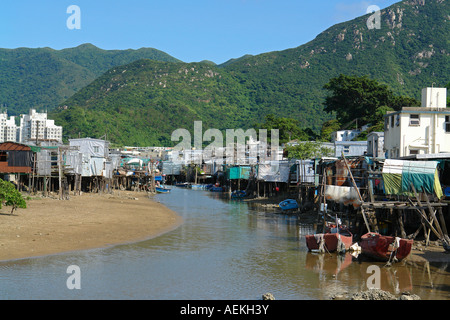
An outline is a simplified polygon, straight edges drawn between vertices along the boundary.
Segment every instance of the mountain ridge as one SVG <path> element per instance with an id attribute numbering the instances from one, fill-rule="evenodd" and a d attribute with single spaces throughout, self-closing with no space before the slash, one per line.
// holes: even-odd
<path id="1" fill-rule="evenodd" d="M 172 57 L 169 62 L 137 60 L 111 68 L 63 102 L 58 102 L 56 111 L 51 114 L 59 125 L 63 125 L 67 136 L 102 136 L 107 132 L 112 141 L 120 144 L 159 145 L 170 143 L 170 134 L 177 128 L 192 129 L 194 120 L 204 121 L 204 128 L 249 128 L 262 121 L 269 114 L 292 118 L 298 121 L 303 128 L 311 128 L 317 132 L 325 120 L 333 119 L 334 115 L 324 112 L 323 103 L 328 93 L 323 87 L 330 79 L 341 74 L 360 76 L 366 75 L 390 87 L 394 93 L 420 99 L 421 88 L 432 85 L 443 86 L 448 82 L 450 41 L 449 36 L 450 4 L 442 0 L 406 0 L 395 4 L 380 11 L 380 29 L 369 29 L 366 24 L 369 14 L 332 26 L 319 34 L 313 40 L 294 48 L 255 55 L 245 55 L 219 65 L 206 61 L 186 63 Z M 52 51 L 41 53 L 55 71 L 57 82 L 72 84 L 70 88 L 62 86 L 56 94 L 67 96 L 81 83 L 100 70 L 93 69 L 89 56 L 100 49 L 90 44 L 83 44 L 77 50 L 63 49 L 64 60 L 52 59 Z M 70 78 L 64 71 L 72 68 L 78 71 L 78 76 Z M 104 56 L 103 65 L 107 66 L 113 58 Z M 59 87 L 55 85 L 45 89 L 54 91 Z M 38 86 L 49 85 L 45 83 L 32 84 Z"/>
<path id="2" fill-rule="evenodd" d="M 27 48 L 23 47 L 12 49 L 0 49 L 0 87 L 4 90 L 0 90 L 0 103 L 4 109 L 8 108 L 8 113 L 15 115 L 28 112 L 29 108 L 46 109 L 51 110 L 112 67 L 128 63 L 142 58 L 146 58 L 179 62 L 179 60 L 157 49 L 147 48 L 120 50 L 103 50 L 91 44 L 83 44 L 76 47 L 58 50 L 47 47 L 41 48 Z"/>
<path id="3" fill-rule="evenodd" d="M 332 114 L 324 112 L 323 103 L 328 93 L 323 87 L 330 79 L 341 74 L 360 76 L 366 75 L 390 87 L 395 94 L 404 95 L 420 100 L 421 88 L 432 85 L 443 86 L 448 82 L 449 58 L 449 40 L 444 36 L 450 33 L 446 12 L 450 12 L 449 3 L 439 0 L 410 0 L 397 3 L 380 11 L 380 29 L 368 29 L 366 22 L 370 14 L 332 26 L 320 34 L 313 40 L 295 48 L 232 59 L 221 65 L 202 63 L 168 63 L 140 61 L 124 66 L 120 70 L 127 70 L 117 83 L 118 76 L 109 71 L 68 100 L 54 115 L 55 119 L 66 128 L 69 135 L 94 133 L 101 136 L 105 130 L 110 132 L 118 128 L 120 133 L 108 135 L 115 143 L 145 145 L 169 145 L 170 133 L 177 128 L 192 129 L 194 120 L 204 121 L 204 127 L 222 129 L 250 128 L 263 121 L 268 114 L 297 119 L 303 128 L 311 128 L 317 132 L 324 121 L 334 118 Z M 127 106 L 130 117 L 125 119 L 115 111 L 119 102 Z M 147 124 L 135 118 L 136 112 L 146 114 Z M 96 118 L 102 119 L 108 111 L 109 125 L 99 123 Z M 122 86 L 119 94 L 106 91 L 109 85 L 110 90 Z M 73 117 L 73 112 L 77 113 L 81 118 Z M 153 121 L 152 112 L 159 121 Z M 84 128 L 77 123 L 85 123 Z"/>

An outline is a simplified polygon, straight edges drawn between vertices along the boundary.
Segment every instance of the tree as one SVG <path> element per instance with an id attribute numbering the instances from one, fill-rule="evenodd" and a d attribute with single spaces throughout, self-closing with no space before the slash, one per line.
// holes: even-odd
<path id="1" fill-rule="evenodd" d="M 265 117 L 264 123 L 255 125 L 260 129 L 267 129 L 269 134 L 271 129 L 279 129 L 279 142 L 284 143 L 294 139 L 297 139 L 303 141 L 309 140 L 315 138 L 315 133 L 309 128 L 303 130 L 300 126 L 299 121 L 291 118 L 278 117 L 272 114 L 270 114 Z"/>
<path id="2" fill-rule="evenodd" d="M 420 105 L 420 102 L 412 98 L 401 96 L 396 96 L 387 86 L 365 76 L 360 77 L 341 75 L 338 77 L 332 78 L 328 83 L 324 85 L 324 88 L 331 91 L 331 95 L 327 96 L 324 103 L 325 107 L 324 110 L 329 113 L 336 112 L 337 119 L 340 123 L 345 124 L 358 118 L 358 124 L 363 125 L 375 121 L 381 121 L 378 117 L 374 119 L 374 114 L 378 114 L 377 111 L 380 107 L 385 106 L 391 107 L 395 110 L 399 110 L 403 107 L 414 106 Z"/>
<path id="3" fill-rule="evenodd" d="M 12 208 L 10 214 L 14 214 L 12 213 L 18 208 L 26 208 L 26 203 L 21 194 L 15 187 L 11 182 L 5 181 L 1 179 L 0 180 L 0 207 L 1 209 L 2 205 L 12 206 Z"/>
<path id="4" fill-rule="evenodd" d="M 321 130 L 320 137 L 321 141 L 331 141 L 331 136 L 332 132 L 338 131 L 341 127 L 341 125 L 337 119 L 331 119 L 333 120 L 329 120 L 323 123 Z"/>
<path id="5" fill-rule="evenodd" d="M 288 159 L 295 159 L 304 160 L 319 157 L 325 156 L 329 156 L 333 155 L 333 150 L 329 148 L 323 146 L 320 142 L 310 141 L 306 141 L 298 144 L 294 146 L 288 146 L 284 149 L 286 150 Z"/>

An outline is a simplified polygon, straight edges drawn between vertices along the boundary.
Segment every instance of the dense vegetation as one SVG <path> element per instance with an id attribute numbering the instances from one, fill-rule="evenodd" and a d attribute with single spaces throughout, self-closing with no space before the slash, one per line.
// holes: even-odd
<path id="1" fill-rule="evenodd" d="M 323 87 L 331 92 L 325 99 L 325 111 L 329 113 L 335 113 L 337 122 L 345 126 L 357 119 L 360 126 L 365 125 L 370 125 L 374 126 L 383 121 L 383 115 L 388 111 L 399 110 L 403 107 L 419 107 L 421 102 L 413 98 L 395 95 L 389 87 L 369 78 L 365 76 L 361 77 L 347 76 L 341 74 L 339 77 L 332 78 Z"/>
<path id="2" fill-rule="evenodd" d="M 62 106 L 58 112 L 52 115 L 64 128 L 66 135 L 73 137 L 89 135 L 96 137 L 106 134 L 112 142 L 128 145 L 171 145 L 171 133 L 178 128 L 185 128 L 192 132 L 195 119 L 203 121 L 204 130 L 211 128 L 239 128 L 242 121 L 251 122 L 249 107 L 251 103 L 239 83 L 226 72 L 204 63 L 181 64 L 177 63 L 164 63 L 147 60 L 139 60 L 133 63 L 113 69 L 97 79 L 90 85 L 82 89 Z"/>
<path id="3" fill-rule="evenodd" d="M 262 124 L 271 127 L 280 117 L 285 126 L 282 139 L 310 137 L 320 133 L 322 138 L 326 138 L 327 132 L 344 124 L 334 120 L 340 109 L 324 111 L 324 103 L 329 92 L 325 86 L 330 80 L 342 74 L 358 78 L 363 76 L 390 90 L 392 97 L 409 97 L 420 100 L 421 88 L 429 86 L 443 86 L 448 83 L 449 61 L 449 27 L 447 14 L 450 10 L 448 1 L 430 0 L 409 0 L 395 4 L 381 11 L 381 29 L 368 29 L 366 23 L 369 14 L 334 26 L 320 34 L 312 41 L 296 48 L 253 56 L 245 56 L 217 66 L 207 61 L 199 63 L 163 62 L 140 60 L 118 67 L 112 68 L 90 84 L 62 103 L 51 116 L 57 120 L 57 124 L 64 126 L 65 138 L 81 136 L 99 137 L 105 135 L 114 143 L 125 145 L 171 145 L 171 132 L 178 128 L 192 129 L 194 120 L 203 120 L 203 129 L 212 128 L 223 130 L 227 128 L 256 128 Z M 70 61 L 71 67 L 94 72 L 95 54 L 88 58 L 77 58 L 75 51 Z M 72 85 L 71 90 L 65 88 L 64 95 L 69 96 L 82 78 L 90 78 L 88 72 L 77 78 L 64 79 L 68 75 L 61 71 L 58 82 Z M 377 105 L 372 115 L 377 115 L 387 108 L 397 108 L 397 101 L 390 98 Z M 51 85 L 49 90 L 62 90 L 63 86 Z M 13 86 L 18 92 L 26 89 L 20 86 Z M 49 85 L 43 82 L 33 84 L 42 86 Z M 55 71 L 63 67 L 54 66 Z"/>
<path id="4" fill-rule="evenodd" d="M 137 50 L 102 50 L 91 44 L 84 44 L 77 47 L 60 50 L 54 50 L 50 48 L 35 48 L 0 49 L 0 100 L 0 106 L 8 110 L 8 114 L 15 115 L 22 113 L 28 113 L 29 108 L 36 108 L 40 111 L 44 109 L 51 110 L 112 67 L 129 63 L 138 59 L 145 58 L 162 61 L 180 61 L 165 53 L 151 48 L 144 48 Z"/>
<path id="5" fill-rule="evenodd" d="M 450 10 L 450 2 L 437 0 L 421 1 L 410 0 L 397 3 L 381 11 L 381 29 L 368 29 L 366 23 L 369 14 L 344 23 L 338 24 L 321 33 L 312 41 L 296 48 L 249 57 L 236 61 L 226 67 L 249 91 L 253 100 L 257 102 L 260 112 L 264 114 L 274 113 L 298 119 L 303 126 L 319 129 L 324 121 L 331 119 L 331 115 L 323 112 L 323 102 L 328 92 L 323 87 L 332 78 L 342 74 L 354 76 L 366 76 L 390 87 L 395 94 L 410 97 L 420 100 L 421 89 L 432 85 L 441 87 L 448 83 L 448 75 L 450 70 L 449 51 L 449 40 L 450 28 L 447 14 Z"/>

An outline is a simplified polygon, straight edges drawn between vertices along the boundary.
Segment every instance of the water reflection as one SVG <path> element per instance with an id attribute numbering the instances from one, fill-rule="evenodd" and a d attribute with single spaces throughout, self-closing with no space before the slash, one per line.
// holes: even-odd
<path id="1" fill-rule="evenodd" d="M 335 293 L 366 290 L 367 268 L 374 263 L 361 261 L 348 255 L 340 257 L 335 254 L 314 255 L 307 250 L 304 235 L 314 232 L 315 226 L 303 222 L 301 217 L 262 211 L 242 201 L 228 201 L 211 192 L 174 188 L 170 194 L 157 195 L 156 199 L 181 215 L 185 222 L 178 228 L 157 238 L 133 244 L 128 244 L 105 249 L 97 249 L 38 258 L 0 263 L 0 299 L 197 299 L 259 299 L 263 293 L 270 292 L 278 299 L 328 299 Z M 450 299 L 448 265 L 409 264 L 403 262 L 386 269 L 382 264 L 377 264 L 381 270 L 381 289 L 393 292 L 410 291 L 426 299 Z M 81 290 L 67 290 L 67 267 L 73 263 L 81 267 Z"/>

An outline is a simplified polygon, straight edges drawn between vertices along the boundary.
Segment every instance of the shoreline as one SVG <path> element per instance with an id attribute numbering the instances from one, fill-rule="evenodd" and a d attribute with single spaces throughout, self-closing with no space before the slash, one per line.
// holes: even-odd
<path id="1" fill-rule="evenodd" d="M 159 236 L 175 229 L 183 223 L 183 219 L 178 214 L 152 199 L 145 192 L 121 191 L 115 190 L 113 194 L 94 194 L 84 193 L 78 196 L 71 196 L 69 200 L 60 200 L 50 197 L 45 198 L 35 197 L 27 201 L 27 209 L 17 209 L 13 215 L 9 215 L 10 207 L 3 207 L 0 211 L 0 262 L 18 260 L 92 249 L 103 248 L 148 240 Z"/>
<path id="2" fill-rule="evenodd" d="M 405 260 L 406 262 L 413 263 L 444 263 L 450 261 L 450 252 L 446 252 L 439 241 L 430 241 L 429 246 L 425 246 L 423 238 L 422 239 L 414 240 L 413 249 L 412 247 L 411 252 Z M 270 197 L 246 199 L 243 200 L 262 210 L 282 214 L 286 214 L 278 209 L 278 203 L 284 199 L 285 197 L 281 197 L 269 198 Z M 315 211 L 313 214 L 303 213 L 294 213 L 305 222 L 314 224 L 317 218 Z"/>

